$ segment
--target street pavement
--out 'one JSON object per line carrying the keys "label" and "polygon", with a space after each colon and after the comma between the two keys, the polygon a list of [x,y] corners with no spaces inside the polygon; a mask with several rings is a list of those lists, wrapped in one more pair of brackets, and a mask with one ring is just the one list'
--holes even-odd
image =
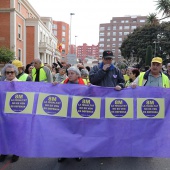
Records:
{"label": "street pavement", "polygon": [[113,158],[85,158],[80,162],[78,162],[74,159],[67,159],[63,162],[62,163],[58,163],[57,158],[20,158],[17,162],[13,163],[10,163],[10,157],[8,157],[6,161],[2,163],[0,163],[0,170],[170,170],[170,158],[133,158],[129,157]]}

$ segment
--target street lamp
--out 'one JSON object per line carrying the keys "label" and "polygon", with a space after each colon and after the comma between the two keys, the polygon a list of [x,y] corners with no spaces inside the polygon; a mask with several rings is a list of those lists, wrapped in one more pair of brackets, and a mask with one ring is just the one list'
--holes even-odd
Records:
{"label": "street lamp", "polygon": [[69,55],[71,52],[71,25],[72,19],[72,15],[76,15],[74,13],[70,13],[70,42]]}
{"label": "street lamp", "polygon": [[158,41],[154,41],[153,43],[155,44],[154,57],[156,57],[156,51],[157,45],[156,44],[160,42]]}
{"label": "street lamp", "polygon": [[75,55],[76,53],[76,38],[79,36],[75,36]]}

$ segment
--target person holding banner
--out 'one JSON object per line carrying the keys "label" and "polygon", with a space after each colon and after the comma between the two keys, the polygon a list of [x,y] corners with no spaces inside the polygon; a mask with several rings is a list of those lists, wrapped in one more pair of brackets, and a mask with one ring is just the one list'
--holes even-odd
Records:
{"label": "person holding banner", "polygon": [[[18,74],[18,69],[12,64],[7,64],[3,67],[2,72],[2,73],[5,77],[5,80],[4,81],[12,82],[13,81],[19,81],[16,77]],[[12,155],[11,161],[12,163],[18,161],[19,157],[20,156],[15,155]],[[8,156],[7,155],[1,154],[0,157],[0,162],[2,162],[6,160],[4,159]]]}
{"label": "person holding banner", "polygon": [[132,88],[136,88],[138,86],[143,86],[160,87],[169,88],[170,86],[168,77],[163,73],[162,72],[162,58],[158,57],[154,57],[151,62],[151,65],[150,70],[149,70],[145,72],[140,73],[140,74],[134,81],[131,85]]}
{"label": "person holding banner", "polygon": [[[69,68],[68,71],[68,78],[61,83],[66,84],[74,84],[87,85],[87,81],[81,78],[81,73],[79,69],[77,67],[73,66]],[[63,162],[66,158],[60,158],[59,157],[58,162]],[[75,157],[76,161],[80,162],[82,159],[83,158],[78,157],[80,158],[76,158]]]}
{"label": "person holding banner", "polygon": [[81,73],[79,69],[77,67],[73,66],[69,68],[68,71],[68,78],[63,81],[62,83],[65,84],[78,84],[87,85],[87,81],[86,80],[81,78]]}
{"label": "person holding banner", "polygon": [[106,87],[114,87],[114,89],[119,91],[119,90],[123,89],[125,85],[125,81],[123,76],[120,70],[113,65],[112,63],[113,57],[113,52],[108,50],[103,52],[102,63],[93,67],[90,71],[89,75],[90,83],[94,85]]}

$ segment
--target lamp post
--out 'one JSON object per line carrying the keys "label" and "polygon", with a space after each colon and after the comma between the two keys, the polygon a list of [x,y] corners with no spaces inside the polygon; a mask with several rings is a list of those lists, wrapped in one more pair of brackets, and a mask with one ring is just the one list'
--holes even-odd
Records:
{"label": "lamp post", "polygon": [[75,55],[76,53],[76,40],[77,36],[75,36]]}
{"label": "lamp post", "polygon": [[74,13],[70,13],[70,41],[69,54],[71,53],[71,25],[72,19],[72,15],[76,15]]}
{"label": "lamp post", "polygon": [[160,42],[158,41],[154,41],[153,43],[155,44],[154,57],[156,57],[156,53],[157,45],[156,44]]}

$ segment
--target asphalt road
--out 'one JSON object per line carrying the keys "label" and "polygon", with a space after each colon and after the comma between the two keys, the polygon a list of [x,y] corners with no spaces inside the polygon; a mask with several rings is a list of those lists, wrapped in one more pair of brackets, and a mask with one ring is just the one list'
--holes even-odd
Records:
{"label": "asphalt road", "polygon": [[119,158],[83,158],[81,162],[77,162],[75,159],[67,159],[63,162],[62,163],[58,163],[57,158],[20,158],[17,163],[16,161],[15,163],[10,163],[10,157],[8,157],[6,161],[2,163],[0,163],[0,170],[170,170],[170,158],[129,158],[131,157]]}

